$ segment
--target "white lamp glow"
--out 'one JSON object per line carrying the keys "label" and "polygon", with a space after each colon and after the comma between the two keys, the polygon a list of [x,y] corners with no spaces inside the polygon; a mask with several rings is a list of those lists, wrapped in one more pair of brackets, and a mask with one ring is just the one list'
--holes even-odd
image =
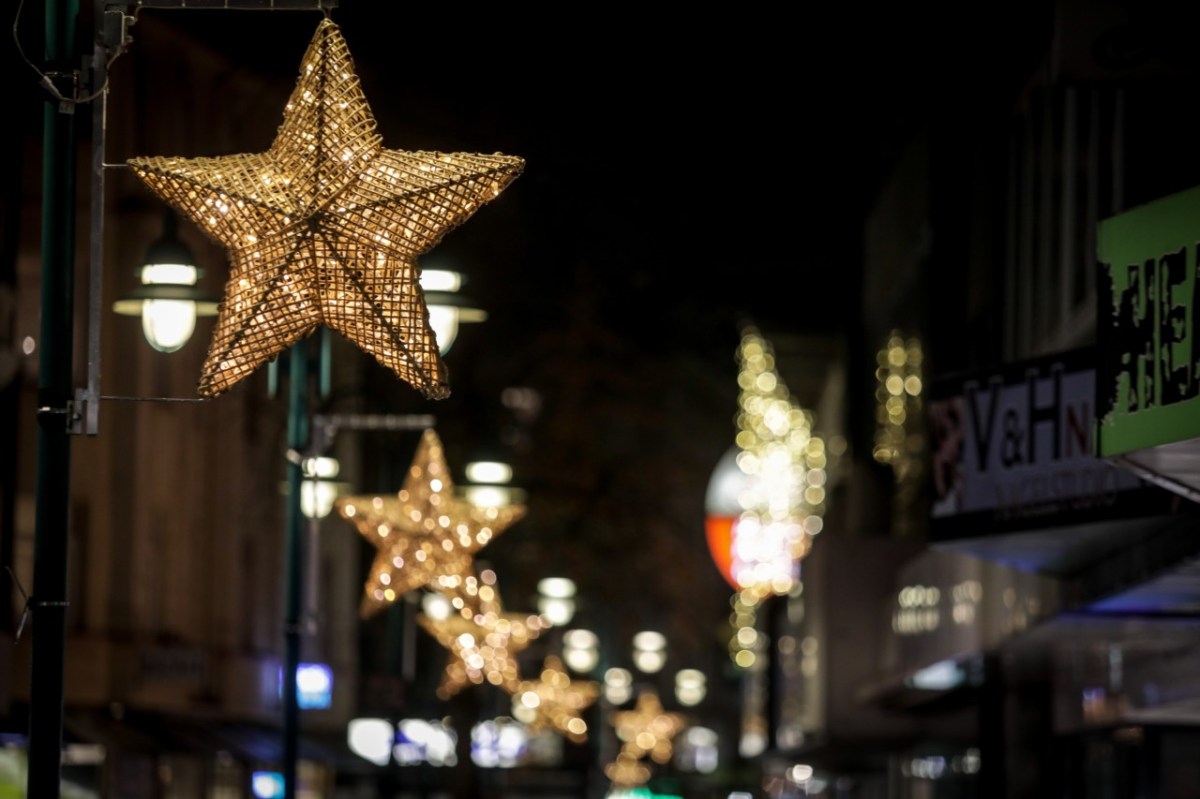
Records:
{"label": "white lamp glow", "polygon": [[666,661],[666,639],[662,634],[655,631],[643,631],[636,634],[633,639],[633,657],[634,665],[641,671],[645,673],[655,673],[662,669]]}
{"label": "white lamp glow", "polygon": [[438,344],[439,351],[443,356],[448,352],[456,339],[460,323],[485,321],[487,317],[486,311],[471,306],[467,300],[458,293],[465,279],[459,272],[437,269],[422,269],[418,280],[425,295],[430,324]]}
{"label": "white lamp glow", "polygon": [[322,456],[305,458],[302,465],[303,479],[301,483],[301,493],[300,498],[301,510],[305,517],[312,519],[324,518],[330,513],[339,493],[339,484],[334,481],[340,470],[340,465],[336,458]]}
{"label": "white lamp glow", "polygon": [[576,672],[582,674],[590,672],[595,668],[599,661],[598,638],[594,632],[584,629],[572,629],[563,633],[563,658],[567,666]]}
{"label": "white lamp glow", "polygon": [[393,725],[385,719],[373,718],[359,718],[350,721],[347,728],[347,743],[351,751],[357,755],[377,765],[387,765],[390,760],[395,733]]}
{"label": "white lamp glow", "polygon": [[544,578],[538,582],[538,611],[551,625],[560,626],[567,624],[573,616],[575,611],[575,599],[576,587],[574,582],[568,578],[558,577]]}

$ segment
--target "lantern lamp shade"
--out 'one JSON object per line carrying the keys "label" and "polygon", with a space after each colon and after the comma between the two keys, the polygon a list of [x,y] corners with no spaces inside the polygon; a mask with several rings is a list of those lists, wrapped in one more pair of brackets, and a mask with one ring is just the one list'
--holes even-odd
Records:
{"label": "lantern lamp shade", "polygon": [[275,139],[268,152],[204,158],[144,157],[128,161],[147,188],[184,214],[229,252],[231,268],[215,329],[197,391],[208,398],[224,392],[322,324],[339,332],[428,398],[439,399],[449,395],[448,376],[429,317],[416,260],[510,184],[523,171],[524,159],[507,155],[385,150],[338,26],[324,18],[302,60],[300,74]]}
{"label": "lantern lamp shade", "polygon": [[140,283],[137,287],[114,302],[113,309],[117,314],[141,317],[144,336],[154,349],[168,353],[181,349],[193,334],[197,317],[217,315],[217,301],[195,287],[201,273],[193,253],[178,236],[178,219],[169,209],[165,214],[163,234],[149,246],[142,264],[136,272]]}

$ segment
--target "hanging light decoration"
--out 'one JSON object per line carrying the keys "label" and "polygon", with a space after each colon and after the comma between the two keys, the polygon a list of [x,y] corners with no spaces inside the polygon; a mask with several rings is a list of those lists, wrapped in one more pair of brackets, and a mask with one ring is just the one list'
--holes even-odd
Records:
{"label": "hanging light decoration", "polygon": [[706,501],[707,539],[716,564],[728,581],[751,602],[791,591],[799,580],[799,563],[811,548],[812,538],[822,530],[826,458],[824,441],[812,431],[812,416],[794,401],[776,369],[773,347],[752,327],[745,328],[738,351],[739,407],[735,448],[722,457],[710,480]]}
{"label": "hanging light decoration", "polygon": [[365,585],[361,614],[365,618],[383,609],[412,590],[439,583],[443,578],[459,582],[472,572],[473,554],[525,515],[525,506],[512,505],[502,508],[480,508],[457,496],[439,436],[430,428],[424,431],[403,487],[393,496],[340,497],[334,505],[341,516],[354,525],[363,536],[377,547],[378,552]]}
{"label": "hanging light decoration", "polygon": [[895,480],[892,519],[897,534],[910,534],[920,529],[924,519],[924,491],[929,459],[922,378],[923,366],[923,351],[920,337],[906,336],[899,330],[892,330],[876,357],[876,428],[873,456],[877,462],[891,467]]}
{"label": "hanging light decoration", "polygon": [[421,286],[417,259],[496,196],[524,170],[524,159],[507,155],[385,150],[337,24],[323,19],[302,61],[299,77],[274,142],[267,152],[207,158],[146,157],[129,160],[136,175],[156,194],[183,213],[230,252],[231,271],[197,391],[208,398],[225,391],[322,324],[341,333],[431,400],[449,396],[448,378]]}

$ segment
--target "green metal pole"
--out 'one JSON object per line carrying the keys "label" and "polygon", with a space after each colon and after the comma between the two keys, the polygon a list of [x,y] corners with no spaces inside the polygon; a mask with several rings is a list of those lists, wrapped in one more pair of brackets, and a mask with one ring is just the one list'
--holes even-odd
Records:
{"label": "green metal pole", "polygon": [[[41,303],[38,409],[36,511],[32,595],[29,608],[33,611],[27,796],[42,799],[56,799],[60,796],[61,758],[63,737],[66,592],[70,458],[68,414],[72,397],[75,178],[77,154],[73,106],[48,100],[44,107]],[[45,45],[46,69],[62,96],[72,97],[78,0],[48,0],[45,11]]]}
{"label": "green metal pole", "polygon": [[284,783],[284,799],[295,799],[299,732],[299,712],[297,692],[297,670],[300,660],[303,602],[304,549],[304,518],[301,511],[302,458],[309,442],[309,424],[307,404],[308,380],[308,358],[304,340],[294,345],[290,353],[288,420],[288,501],[286,519],[285,659],[283,680],[284,730],[282,775]]}

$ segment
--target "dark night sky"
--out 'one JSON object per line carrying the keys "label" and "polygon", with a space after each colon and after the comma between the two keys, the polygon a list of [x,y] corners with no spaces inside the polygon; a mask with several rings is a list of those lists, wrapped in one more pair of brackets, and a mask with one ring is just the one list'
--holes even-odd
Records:
{"label": "dark night sky", "polygon": [[[388,148],[510,153],[527,159],[526,172],[499,202],[447,238],[438,253],[462,259],[476,286],[504,304],[506,291],[539,294],[539,305],[553,304],[559,289],[584,279],[611,291],[615,303],[676,301],[683,308],[717,305],[799,329],[837,330],[850,309],[856,269],[854,240],[872,192],[925,106],[997,67],[983,62],[993,45],[1011,47],[1004,20],[994,21],[983,47],[958,44],[928,12],[827,8],[798,15],[763,5],[674,15],[632,6],[574,6],[570,13],[425,11],[360,0],[347,0],[331,13],[346,37]],[[319,15],[315,12],[144,11],[171,17],[248,67],[293,77]]]}

